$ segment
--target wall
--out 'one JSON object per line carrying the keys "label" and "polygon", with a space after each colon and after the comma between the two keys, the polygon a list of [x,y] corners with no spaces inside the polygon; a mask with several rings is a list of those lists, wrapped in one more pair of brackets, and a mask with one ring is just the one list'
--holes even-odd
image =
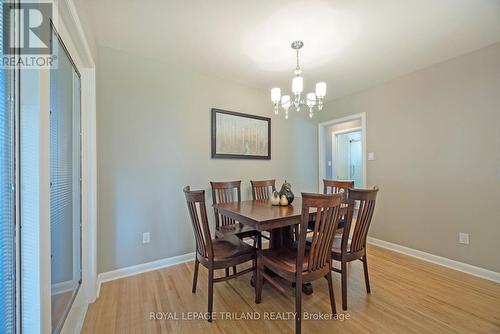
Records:
{"label": "wall", "polygon": [[86,41],[90,52],[94,60],[97,58],[97,44],[95,38],[91,13],[89,6],[90,6],[90,2],[87,0],[72,0],[74,6],[78,15],[81,25],[82,30],[85,36]]}
{"label": "wall", "polygon": [[[413,73],[359,93],[328,102],[325,107],[327,112],[318,116],[318,122],[361,112],[367,113],[367,152],[375,152],[375,161],[367,161],[368,186],[377,184],[380,188],[374,223],[369,234],[373,237],[499,272],[500,234],[500,43]],[[470,232],[470,246],[458,244],[458,232]]]}
{"label": "wall", "polygon": [[[98,236],[99,272],[103,272],[194,251],[194,240],[182,188],[189,184],[195,189],[209,189],[209,181],[242,179],[243,198],[251,198],[249,179],[276,178],[279,186],[286,178],[291,183],[293,191],[298,194],[302,191],[315,191],[317,187],[316,125],[307,120],[307,115],[303,114],[298,118],[295,114],[287,121],[282,117],[274,117],[268,92],[262,91],[176,67],[142,57],[107,48],[99,48],[97,85],[98,165]],[[212,107],[272,117],[272,159],[268,161],[210,159],[210,111]],[[151,243],[142,245],[142,232],[151,232]],[[213,211],[208,204],[209,219],[213,222]],[[208,191],[206,202],[212,202]]]}

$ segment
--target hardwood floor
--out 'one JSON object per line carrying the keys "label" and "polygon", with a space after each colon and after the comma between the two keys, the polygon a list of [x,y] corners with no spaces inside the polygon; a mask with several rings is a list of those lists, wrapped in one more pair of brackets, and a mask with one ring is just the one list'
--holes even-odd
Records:
{"label": "hardwood floor", "polygon": [[[302,329],[307,333],[500,333],[500,284],[478,278],[374,246],[369,246],[368,251],[371,289],[372,294],[366,294],[363,277],[362,263],[358,261],[348,265],[348,311],[341,312],[340,276],[334,273],[334,287],[338,312],[351,318],[344,320],[304,320]],[[290,296],[285,297],[268,284],[263,287],[262,304],[254,304],[254,289],[249,285],[250,274],[225,283],[216,284],[214,290],[214,309],[217,317],[212,324],[204,320],[181,320],[192,312],[204,313],[207,309],[207,271],[200,266],[197,294],[191,294],[193,262],[106,283],[101,286],[100,298],[93,304],[89,306],[82,333],[251,333],[259,332],[272,333],[294,333],[293,315],[289,320],[221,320],[222,312],[235,312],[239,316],[272,315],[264,312],[294,312],[294,299],[290,288]],[[326,280],[314,281],[314,292],[311,296],[303,295],[303,311],[311,315],[328,314],[330,307]],[[173,317],[175,312],[179,320],[150,320],[150,312],[162,312]]]}

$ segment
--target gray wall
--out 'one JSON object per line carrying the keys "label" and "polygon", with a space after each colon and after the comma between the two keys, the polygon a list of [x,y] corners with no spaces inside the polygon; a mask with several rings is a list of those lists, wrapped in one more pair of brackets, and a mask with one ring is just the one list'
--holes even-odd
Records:
{"label": "gray wall", "polygon": [[[185,185],[208,190],[210,180],[243,180],[243,198],[250,198],[249,179],[276,178],[280,185],[286,178],[291,184],[295,193],[317,190],[316,124],[307,120],[305,113],[299,117],[294,113],[287,122],[283,117],[274,117],[268,93],[145,58],[106,48],[99,48],[97,79],[98,171],[98,237],[99,273],[194,251],[193,235],[182,190]],[[272,159],[268,161],[210,159],[210,111],[212,107],[272,117]],[[151,243],[142,245],[142,232],[151,232]],[[208,206],[209,218],[213,220],[213,210]],[[207,203],[212,200],[207,192]]]}
{"label": "gray wall", "polygon": [[[359,93],[335,100],[326,105],[326,113],[318,114],[319,122],[366,111],[367,117],[367,152],[374,151],[375,161],[367,161],[368,185],[377,185],[381,188],[371,233],[373,237],[500,272],[500,157],[500,43],[495,45],[405,76]],[[470,246],[458,244],[458,232],[470,232]]]}

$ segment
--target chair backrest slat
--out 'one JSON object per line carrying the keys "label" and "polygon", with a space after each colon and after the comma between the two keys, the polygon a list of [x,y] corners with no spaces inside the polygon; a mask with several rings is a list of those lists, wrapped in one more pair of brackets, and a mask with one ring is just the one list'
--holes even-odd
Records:
{"label": "chair backrest slat", "polygon": [[203,190],[191,191],[189,186],[186,186],[183,190],[185,194],[188,210],[191,218],[196,244],[197,251],[202,257],[209,258],[213,258],[213,251],[211,235],[208,222],[205,201],[205,191]]}
{"label": "chair backrest slat", "polygon": [[[212,190],[212,198],[213,204],[236,202],[241,202],[241,181],[229,181],[227,182],[210,182]],[[233,225],[237,222],[232,219],[225,216],[220,215],[217,209],[214,209],[215,217],[215,224],[218,229],[221,226]]]}
{"label": "chair backrest slat", "polygon": [[[343,236],[342,245],[343,251],[357,252],[366,247],[366,241],[369,229],[372,219],[376,201],[376,197],[379,189],[375,186],[374,189],[350,189],[348,193],[348,210],[345,230]],[[352,224],[354,213],[356,206],[358,206],[357,216],[354,225],[351,242],[349,250],[347,249],[352,227]]]}
{"label": "chair backrest slat", "polygon": [[270,199],[271,195],[276,189],[275,185],[275,181],[274,179],[272,180],[250,181],[252,186],[252,194],[253,200],[263,200]]}
{"label": "chair backrest slat", "polygon": [[307,269],[310,273],[319,270],[325,270],[325,266],[330,266],[331,262],[331,250],[338,223],[339,212],[342,199],[342,194],[316,194],[302,193],[302,217],[300,227],[298,242],[298,254],[297,267],[301,268],[305,252],[305,247],[310,213],[316,211],[315,219],[311,237],[308,258],[308,265]]}

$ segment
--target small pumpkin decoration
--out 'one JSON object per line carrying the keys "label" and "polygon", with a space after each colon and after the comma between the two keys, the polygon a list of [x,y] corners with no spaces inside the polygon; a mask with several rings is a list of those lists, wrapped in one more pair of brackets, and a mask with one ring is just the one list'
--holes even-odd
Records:
{"label": "small pumpkin decoration", "polygon": [[271,198],[271,204],[275,206],[280,205],[280,197],[278,192],[276,191],[275,190]]}
{"label": "small pumpkin decoration", "polygon": [[287,199],[288,203],[286,204],[290,204],[292,203],[294,199],[294,195],[292,191],[291,190],[291,185],[285,180],[284,184],[283,184],[279,193],[280,197],[284,195]]}
{"label": "small pumpkin decoration", "polygon": [[287,206],[289,203],[287,197],[285,195],[281,195],[280,201],[280,205],[283,206]]}

